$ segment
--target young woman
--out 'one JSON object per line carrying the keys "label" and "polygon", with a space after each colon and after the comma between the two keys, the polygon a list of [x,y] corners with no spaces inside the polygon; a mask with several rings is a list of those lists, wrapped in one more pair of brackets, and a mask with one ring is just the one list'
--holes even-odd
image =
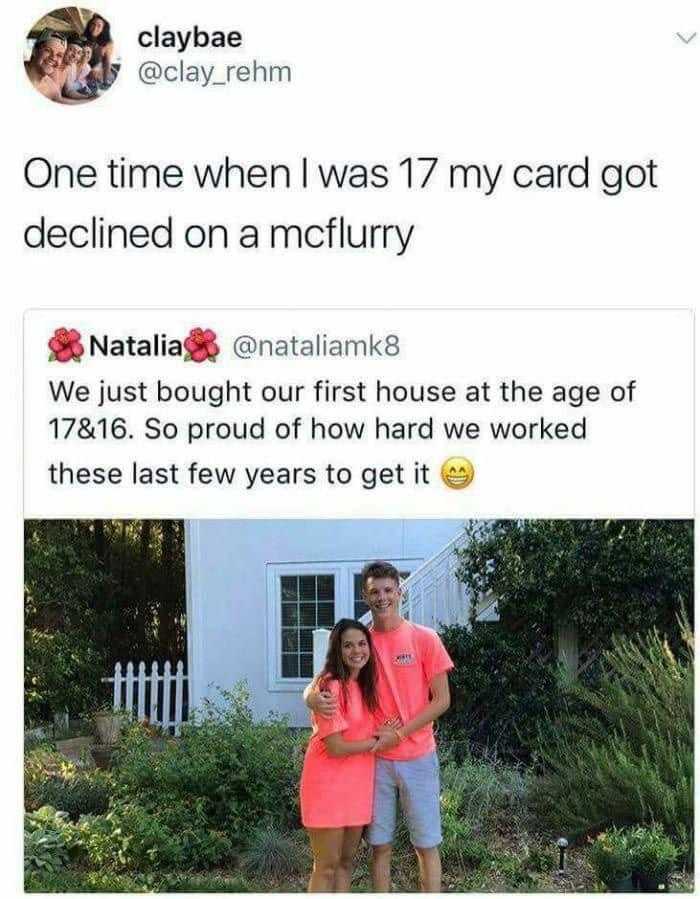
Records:
{"label": "young woman", "polygon": [[87,24],[83,36],[89,43],[92,49],[90,61],[91,69],[91,77],[97,82],[106,87],[112,82],[112,70],[111,63],[114,46],[111,36],[111,30],[109,22],[101,16],[94,14]]}
{"label": "young woman", "polygon": [[80,91],[82,86],[79,80],[79,75],[82,65],[84,46],[81,38],[74,37],[68,40],[66,51],[64,56],[62,94],[63,96],[73,100],[84,100],[89,98]]}
{"label": "young woman", "polygon": [[372,819],[375,753],[394,732],[390,728],[395,722],[388,722],[384,728],[378,728],[378,707],[375,690],[376,676],[370,633],[364,625],[351,619],[341,619],[331,633],[325,666],[319,678],[320,687],[338,698],[338,712],[330,718],[313,715],[313,733],[306,752],[300,787],[302,821],[309,835],[313,856],[313,869],[309,884],[309,892],[349,892],[353,861],[364,827]]}
{"label": "young woman", "polygon": [[87,82],[91,69],[89,62],[92,55],[92,48],[86,42],[82,48],[81,55],[77,68],[77,80],[79,92],[85,96],[89,96],[91,92]]}

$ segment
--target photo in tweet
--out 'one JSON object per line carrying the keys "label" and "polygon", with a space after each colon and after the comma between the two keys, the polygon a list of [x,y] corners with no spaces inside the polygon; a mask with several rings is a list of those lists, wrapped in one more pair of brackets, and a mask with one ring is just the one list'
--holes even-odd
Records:
{"label": "photo in tweet", "polygon": [[[66,864],[86,866],[97,889],[106,867],[119,871],[119,889],[133,891],[147,880],[162,890],[197,889],[198,879],[213,871],[222,891],[300,892],[323,877],[310,860],[318,832],[352,815],[346,861],[335,874],[367,890],[389,875],[396,890],[414,891],[440,845],[443,882],[453,891],[525,891],[535,883],[555,889],[592,891],[600,881],[609,888],[684,889],[690,882],[674,868],[692,848],[693,694],[693,522],[686,520],[487,520],[395,519],[29,520],[25,527],[25,713],[32,740],[24,763],[31,833],[56,832],[66,844]],[[623,813],[630,825],[613,827]]]}

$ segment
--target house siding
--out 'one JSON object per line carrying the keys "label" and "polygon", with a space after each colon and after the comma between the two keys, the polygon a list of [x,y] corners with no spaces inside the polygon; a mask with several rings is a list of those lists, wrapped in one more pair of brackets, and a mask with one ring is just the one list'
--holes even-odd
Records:
{"label": "house siding", "polygon": [[[188,666],[191,707],[199,706],[205,698],[216,699],[220,689],[228,689],[241,680],[248,681],[254,714],[259,717],[272,712],[287,714],[294,726],[308,725],[308,716],[301,701],[301,685],[285,684],[282,689],[271,672],[276,665],[273,623],[275,619],[270,573],[278,573],[281,567],[317,563],[337,570],[341,562],[344,578],[372,557],[407,562],[412,570],[443,547],[462,528],[461,520],[371,520],[191,520],[186,522],[188,638]],[[350,579],[337,587],[348,603]],[[336,611],[351,616],[353,610],[341,604],[337,598]]]}

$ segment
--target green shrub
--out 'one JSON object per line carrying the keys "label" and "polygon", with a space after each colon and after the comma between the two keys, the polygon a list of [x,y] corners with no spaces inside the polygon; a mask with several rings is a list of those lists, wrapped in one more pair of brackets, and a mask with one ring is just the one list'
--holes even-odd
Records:
{"label": "green shrub", "polygon": [[171,830],[160,822],[157,817],[136,803],[122,800],[113,803],[107,814],[102,816],[83,816],[77,824],[79,844],[91,866],[97,867],[145,871],[164,866],[179,866],[183,864],[182,846]]}
{"label": "green shrub", "polygon": [[605,675],[596,688],[578,688],[578,698],[587,713],[565,715],[540,739],[538,753],[545,771],[530,795],[533,809],[548,825],[575,836],[612,826],[660,823],[682,848],[689,859],[692,853],[693,803],[693,657],[692,634],[686,624],[683,628],[684,648],[676,655],[656,631],[633,640],[616,638],[612,649],[604,654]]}
{"label": "green shrub", "polygon": [[51,893],[62,892],[70,893],[89,892],[112,893],[121,892],[125,893],[150,892],[155,888],[150,877],[135,877],[108,871],[87,871],[72,869],[64,869],[52,873],[33,871],[25,876],[25,892]]}
{"label": "green shrub", "polygon": [[202,869],[208,869],[216,866],[224,862],[231,857],[233,850],[233,844],[229,837],[224,832],[205,827],[199,827],[189,824],[180,830],[175,832],[181,848],[183,861],[187,867]]}
{"label": "green shrub", "polygon": [[43,748],[37,748],[24,754],[24,783],[25,807],[27,811],[35,811],[44,804],[40,801],[39,792],[46,781],[55,778],[67,779],[74,776],[77,770],[75,765],[58,752]]}
{"label": "green shrub", "polygon": [[28,721],[38,721],[50,719],[53,714],[67,709],[74,716],[86,711],[101,687],[100,680],[103,670],[100,658],[94,647],[90,633],[62,632],[54,628],[45,631],[34,628],[25,628],[24,649],[25,677],[25,714]]}
{"label": "green shrub", "polygon": [[682,607],[683,598],[692,595],[694,569],[692,520],[556,519],[508,520],[473,522],[466,527],[468,539],[457,553],[459,564],[457,575],[473,596],[490,595],[498,598],[499,617],[506,627],[530,632],[530,657],[541,640],[551,649],[555,620],[568,620],[577,628],[583,644],[608,647],[613,634],[639,632],[655,626],[667,633],[676,633],[676,617]]}
{"label": "green shrub", "polygon": [[453,754],[443,751],[441,770],[441,810],[443,833],[442,853],[446,866],[464,878],[470,870],[496,863],[496,859],[480,837],[496,829],[502,820],[507,817],[509,824],[519,814],[526,788],[525,775],[519,767],[508,766],[493,758],[479,758],[468,755],[458,762]]}
{"label": "green shrub", "polygon": [[77,826],[79,845],[91,866],[128,870],[151,871],[172,867],[207,869],[222,863],[231,857],[233,848],[230,838],[224,833],[211,828],[195,802],[172,802],[165,796],[146,805],[135,799],[121,799],[112,802],[106,815],[81,817]]}
{"label": "green shrub", "polygon": [[37,751],[52,752],[56,750],[55,740],[52,736],[48,736],[46,732],[43,734],[35,734],[31,732],[25,732],[23,746],[25,755]]}
{"label": "green shrub", "polygon": [[218,874],[164,874],[157,884],[157,892],[176,892],[199,893],[214,892],[218,893],[225,892],[245,893],[258,891],[245,878],[240,875],[229,877]]}
{"label": "green shrub", "polygon": [[553,849],[542,847],[529,847],[523,861],[524,868],[532,872],[541,874],[551,871],[555,866],[556,857]]}
{"label": "green shrub", "polygon": [[524,866],[523,859],[515,853],[506,851],[495,857],[491,863],[491,869],[500,882],[500,886],[508,891],[532,891],[536,885],[536,879],[531,871]]}
{"label": "green shrub", "polygon": [[610,886],[631,876],[633,868],[632,854],[628,835],[626,831],[613,828],[609,831],[602,833],[591,843],[588,852],[588,859],[598,878],[603,884]]}
{"label": "green shrub", "polygon": [[225,833],[235,846],[242,847],[256,827],[274,819],[281,827],[298,823],[297,802],[301,741],[288,727],[285,719],[273,716],[261,721],[254,721],[248,706],[248,693],[240,684],[232,693],[223,693],[220,706],[209,703],[201,714],[194,716],[193,722],[185,726],[180,739],[167,742],[161,752],[155,750],[149,737],[137,726],[127,732],[117,755],[115,773],[120,795],[136,799],[145,806],[162,805],[164,795],[173,803],[195,803],[202,821],[212,830]]}
{"label": "green shrub", "polygon": [[454,754],[443,751],[441,769],[441,803],[443,820],[465,826],[470,834],[486,832],[506,813],[510,819],[521,809],[527,790],[527,781],[523,770],[517,766],[506,765],[495,758],[465,756],[458,762]]}
{"label": "green shrub", "polygon": [[38,871],[54,874],[68,862],[71,851],[75,846],[73,830],[68,820],[67,814],[49,806],[45,806],[36,811],[24,815],[24,864],[25,872]]}
{"label": "green shrub", "polygon": [[73,774],[69,777],[53,776],[38,784],[35,789],[35,796],[40,805],[49,805],[67,813],[74,822],[83,814],[102,814],[107,811],[112,787],[109,776],[100,771]]}
{"label": "green shrub", "polygon": [[528,632],[508,632],[498,624],[482,624],[472,627],[454,625],[442,629],[441,637],[456,667],[450,674],[451,694],[451,708],[440,720],[440,736],[456,744],[463,743],[466,751],[476,748],[525,761],[529,756],[529,744],[537,732],[538,723],[554,712],[560,704],[556,666],[551,662],[544,662],[534,655]]}
{"label": "green shrub", "polygon": [[633,870],[636,875],[658,885],[667,883],[676,863],[679,853],[677,848],[659,825],[649,828],[634,828],[629,835],[629,842],[632,858]]}
{"label": "green shrub", "polygon": [[53,872],[65,865],[68,859],[68,852],[65,842],[58,832],[41,828],[37,828],[24,834],[24,865],[25,871],[42,870]]}
{"label": "green shrub", "polygon": [[492,857],[487,845],[479,839],[474,837],[472,830],[467,824],[451,816],[443,816],[443,841],[441,845],[441,854],[445,864],[452,872],[456,869],[463,873],[471,869],[480,867],[489,861]]}
{"label": "green shrub", "polygon": [[265,825],[258,828],[251,834],[244,852],[241,857],[241,863],[244,870],[263,880],[308,872],[310,868],[310,856],[305,841],[298,832],[283,831],[271,825]]}

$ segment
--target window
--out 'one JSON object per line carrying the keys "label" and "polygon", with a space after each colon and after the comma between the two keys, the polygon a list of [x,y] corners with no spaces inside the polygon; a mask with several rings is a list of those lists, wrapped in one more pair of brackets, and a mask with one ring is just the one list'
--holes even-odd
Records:
{"label": "window", "polygon": [[[267,624],[268,628],[267,653],[268,688],[272,691],[299,692],[314,675],[313,631],[318,628],[331,629],[336,621],[344,617],[360,617],[368,610],[360,594],[360,572],[364,564],[361,560],[336,562],[299,562],[267,563]],[[404,559],[399,561],[391,560],[399,569],[404,579],[422,560]]]}
{"label": "window", "polygon": [[313,629],[320,627],[332,627],[335,620],[335,586],[333,574],[307,574],[303,575],[288,575],[280,577],[281,601],[281,678],[311,678],[313,674]]}

